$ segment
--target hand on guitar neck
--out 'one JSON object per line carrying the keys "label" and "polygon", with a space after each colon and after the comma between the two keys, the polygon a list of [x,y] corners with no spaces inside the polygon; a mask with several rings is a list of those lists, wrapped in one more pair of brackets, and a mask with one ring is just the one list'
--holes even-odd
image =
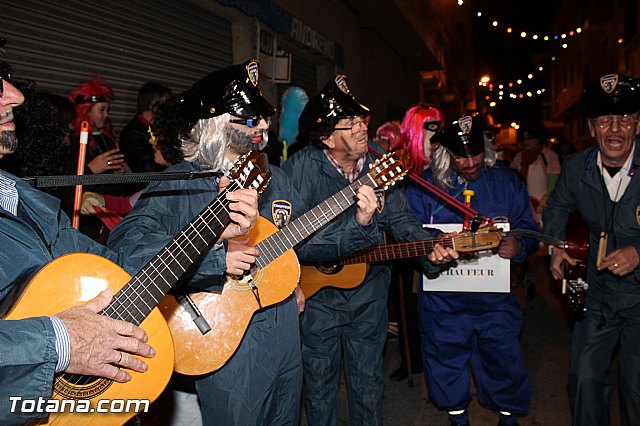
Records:
{"label": "hand on guitar neck", "polygon": [[[259,215],[258,208],[258,194],[256,190],[252,188],[245,188],[230,192],[225,192],[225,196],[229,203],[229,216],[231,222],[222,233],[220,240],[234,238],[246,235],[255,224]],[[230,182],[225,176],[220,179],[219,186],[221,193],[229,186]]]}
{"label": "hand on guitar neck", "polygon": [[567,261],[566,262],[570,265],[575,267],[578,263],[578,259],[575,259],[568,254],[566,250],[558,247],[553,247],[551,256],[550,269],[554,279],[559,280],[563,279],[564,277],[563,262]]}
{"label": "hand on guitar neck", "polygon": [[56,315],[64,324],[69,335],[71,351],[69,365],[65,371],[69,373],[91,375],[109,378],[123,383],[131,380],[131,375],[120,368],[127,368],[141,373],[147,371],[147,364],[131,355],[137,355],[152,358],[155,354],[154,348],[146,344],[148,337],[143,329],[127,322],[114,319],[98,314],[109,306],[113,298],[113,293],[112,289],[107,289],[86,304],[73,307]]}
{"label": "hand on guitar neck", "polygon": [[[451,247],[444,246],[438,243],[434,243],[433,250],[429,253],[427,257],[430,262],[435,265],[442,265],[453,261],[459,258],[459,253]],[[447,234],[451,237],[456,234]]]}
{"label": "hand on guitar neck", "polygon": [[371,223],[371,220],[377,208],[377,197],[373,188],[366,185],[361,185],[357,190],[356,195],[357,203],[356,219],[360,225],[365,226]]}

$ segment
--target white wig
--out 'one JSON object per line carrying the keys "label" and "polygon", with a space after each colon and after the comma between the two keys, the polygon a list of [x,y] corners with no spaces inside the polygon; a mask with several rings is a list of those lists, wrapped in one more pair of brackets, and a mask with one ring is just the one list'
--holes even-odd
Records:
{"label": "white wig", "polygon": [[[455,174],[455,171],[452,166],[451,155],[447,149],[440,144],[435,144],[436,147],[432,153],[430,167],[432,171],[436,185],[442,188],[449,188],[453,187],[452,180]],[[484,164],[486,168],[494,166],[497,160],[497,154],[493,145],[493,141],[485,136],[484,145]]]}
{"label": "white wig", "polygon": [[215,171],[221,171],[224,162],[226,146],[227,146],[225,128],[231,116],[227,113],[210,118],[198,120],[191,130],[188,138],[181,138],[182,150],[185,161],[197,161],[204,165],[208,165]]}

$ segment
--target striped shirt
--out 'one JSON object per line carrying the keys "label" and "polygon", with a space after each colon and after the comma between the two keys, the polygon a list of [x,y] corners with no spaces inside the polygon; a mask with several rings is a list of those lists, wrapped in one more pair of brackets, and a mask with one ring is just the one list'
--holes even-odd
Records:
{"label": "striped shirt", "polygon": [[17,215],[18,195],[15,181],[4,176],[0,174],[0,207],[5,210],[13,214],[13,215]]}
{"label": "striped shirt", "polygon": [[[70,354],[71,350],[68,332],[63,322],[58,317],[50,317],[56,338],[55,347],[58,357],[55,371],[58,372],[64,371],[68,366],[70,361]],[[19,199],[16,187],[16,182],[0,173],[0,207],[13,215],[17,215],[17,208]]]}
{"label": "striped shirt", "polygon": [[362,171],[364,166],[365,160],[365,155],[358,159],[355,166],[351,172],[347,172],[337,161],[330,153],[328,149],[324,149],[325,155],[333,166],[338,170],[341,175],[347,179],[350,183],[354,182]]}

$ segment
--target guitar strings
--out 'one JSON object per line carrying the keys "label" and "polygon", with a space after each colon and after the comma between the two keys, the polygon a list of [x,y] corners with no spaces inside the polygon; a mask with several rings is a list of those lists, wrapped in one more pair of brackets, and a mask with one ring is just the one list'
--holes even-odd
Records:
{"label": "guitar strings", "polygon": [[[262,253],[268,255],[259,257],[257,263],[258,267],[263,268],[265,267],[287,250],[293,247],[298,243],[306,238],[319,228],[334,218],[355,203],[355,199],[346,196],[345,192],[351,191],[355,196],[355,188],[362,184],[359,179],[313,208],[286,227],[268,237],[257,245]],[[341,194],[345,201],[340,201],[336,197]],[[332,199],[336,204],[331,204]],[[330,214],[326,211],[329,210]]]}
{"label": "guitar strings", "polygon": [[[165,275],[169,271],[177,281],[178,277],[171,271],[174,265],[185,271],[181,264],[187,260],[192,264],[192,260],[182,247],[189,245],[200,255],[200,249],[194,243],[197,237],[204,243],[204,248],[211,243],[202,238],[203,226],[207,228],[211,233],[215,234],[208,224],[212,218],[216,220],[223,226],[218,217],[224,212],[228,215],[228,211],[225,205],[220,201],[227,192],[239,186],[235,181],[226,189],[221,191],[219,196],[209,205],[144,267],[139,273],[134,276],[126,286],[121,289],[114,301],[103,313],[117,319],[125,319],[124,314],[131,313],[132,308],[136,309],[140,315],[133,317],[140,322],[148,315],[139,309],[137,302],[142,301],[150,312],[160,299],[171,287]],[[162,279],[168,287],[166,291],[158,287],[158,278]],[[141,289],[151,296],[152,306],[146,302],[144,293],[140,293]],[[168,256],[174,261],[168,264],[164,262],[164,258]],[[135,288],[133,294],[139,293],[136,299],[132,299],[131,288]],[[154,287],[159,295],[154,296],[149,290]]]}
{"label": "guitar strings", "polygon": [[[125,314],[131,315],[137,321],[138,326],[155,306],[160,299],[149,291],[152,286],[163,296],[170,290],[171,286],[163,274],[163,270],[171,272],[177,282],[178,277],[171,271],[171,266],[162,261],[165,255],[171,256],[184,273],[185,271],[179,260],[172,254],[173,246],[178,247],[185,257],[193,264],[193,261],[182,248],[180,237],[184,237],[200,256],[200,252],[193,242],[195,235],[199,237],[206,246],[210,244],[201,235],[197,227],[199,221],[215,236],[215,233],[208,225],[212,217],[218,221],[223,228],[224,224],[218,220],[223,211],[228,215],[229,211],[220,200],[224,198],[225,193],[240,186],[234,180],[228,188],[220,192],[220,196],[214,200],[175,238],[168,244],[137,274],[116,294],[112,303],[101,314],[115,319],[131,321]],[[62,374],[55,380],[58,384],[63,378],[68,381],[81,386],[85,386],[95,380],[93,376]],[[166,292],[159,288],[156,282],[159,277],[167,284]],[[142,302],[148,310],[146,314],[140,310],[137,302]],[[145,300],[145,296],[152,296],[152,306]],[[155,265],[159,260],[165,267],[161,270]],[[158,276],[150,275],[148,268],[154,271]],[[139,317],[132,311],[132,307],[139,312]]]}

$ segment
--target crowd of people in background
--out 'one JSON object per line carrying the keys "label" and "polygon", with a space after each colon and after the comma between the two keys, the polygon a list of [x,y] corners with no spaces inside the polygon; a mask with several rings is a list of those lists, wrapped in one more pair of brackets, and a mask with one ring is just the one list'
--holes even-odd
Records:
{"label": "crowd of people in background", "polygon": [[[263,97],[258,84],[258,62],[250,61],[204,75],[183,94],[173,95],[171,89],[155,81],[140,85],[135,115],[119,133],[113,128],[108,111],[115,94],[107,81],[98,75],[62,96],[41,91],[33,81],[18,83],[7,74],[0,79],[1,124],[15,122],[15,139],[1,140],[2,169],[16,176],[71,175],[77,173],[82,121],[89,124],[84,174],[215,170],[227,176],[236,160],[251,150],[268,152],[272,163],[270,184],[260,198],[252,188],[229,193],[231,225],[195,263],[180,284],[201,291],[221,291],[225,273],[241,276],[251,269],[261,253],[238,238],[249,233],[261,215],[281,229],[365,176],[379,154],[403,148],[413,160],[409,171],[454,198],[466,203],[490,219],[506,218],[512,228],[547,233],[563,240],[570,212],[581,211],[590,232],[588,281],[595,285],[589,291],[586,318],[576,324],[569,384],[575,425],[608,425],[608,367],[614,347],[619,343],[624,424],[634,424],[640,416],[637,337],[640,301],[637,291],[639,218],[637,207],[637,143],[640,82],[618,75],[613,89],[601,82],[584,88],[583,100],[596,146],[576,155],[570,142],[556,137],[540,122],[523,123],[513,144],[502,145],[477,111],[446,117],[437,106],[420,102],[370,132],[370,110],[350,91],[345,75],[336,75],[313,97],[292,86],[283,97],[278,133],[271,118],[277,110]],[[300,286],[286,299],[255,314],[237,351],[222,369],[191,382],[198,396],[175,406],[206,424],[298,424],[303,403],[309,425],[338,424],[340,373],[346,378],[350,424],[381,425],[384,382],[382,357],[388,333],[398,334],[398,317],[402,314],[409,351],[402,351],[401,364],[391,377],[399,381],[423,369],[432,402],[447,414],[452,425],[468,425],[472,373],[481,405],[497,411],[499,425],[512,426],[530,410],[531,384],[520,352],[521,308],[514,293],[428,291],[427,278],[457,264],[460,253],[436,240],[432,253],[413,259],[371,265],[362,284],[352,289],[326,287],[308,299]],[[133,274],[139,270],[229,185],[225,179],[85,186],[80,233],[70,229],[67,217],[73,213],[73,188],[47,189],[56,199],[27,188],[18,179],[0,173],[0,210],[3,230],[16,220],[30,230],[15,228],[15,234],[46,249],[0,283],[2,298],[13,281],[65,253],[87,250],[108,257]],[[301,263],[334,260],[372,245],[437,239],[443,235],[427,225],[462,224],[469,218],[417,182],[408,179],[391,189],[354,186],[354,205],[294,248]],[[28,327],[38,350],[53,352],[44,362],[38,389],[50,389],[53,372],[91,373],[124,382],[131,377],[118,368],[145,371],[145,365],[131,355],[154,356],[141,328],[106,322],[96,333],[117,333],[119,344],[96,343],[110,348],[92,361],[79,362],[76,354],[96,350],[78,345],[84,332],[77,325],[79,307],[51,317],[11,325]],[[532,238],[505,236],[494,252],[500,258],[522,263],[541,246]],[[552,249],[551,271],[556,279],[562,278],[561,262],[575,263],[575,259],[558,247]],[[93,325],[97,313],[108,305],[111,295],[106,292],[91,302],[82,320]],[[9,370],[30,377],[14,358]],[[8,321],[0,321],[0,342],[7,338]],[[24,386],[32,396],[40,392],[33,383]],[[3,366],[0,395],[8,384]],[[104,211],[118,218],[115,222],[104,221]],[[44,327],[49,335],[41,336],[33,327]],[[46,214],[32,206],[47,205]],[[23,344],[7,340],[10,347]],[[174,417],[174,425],[186,417]]]}

